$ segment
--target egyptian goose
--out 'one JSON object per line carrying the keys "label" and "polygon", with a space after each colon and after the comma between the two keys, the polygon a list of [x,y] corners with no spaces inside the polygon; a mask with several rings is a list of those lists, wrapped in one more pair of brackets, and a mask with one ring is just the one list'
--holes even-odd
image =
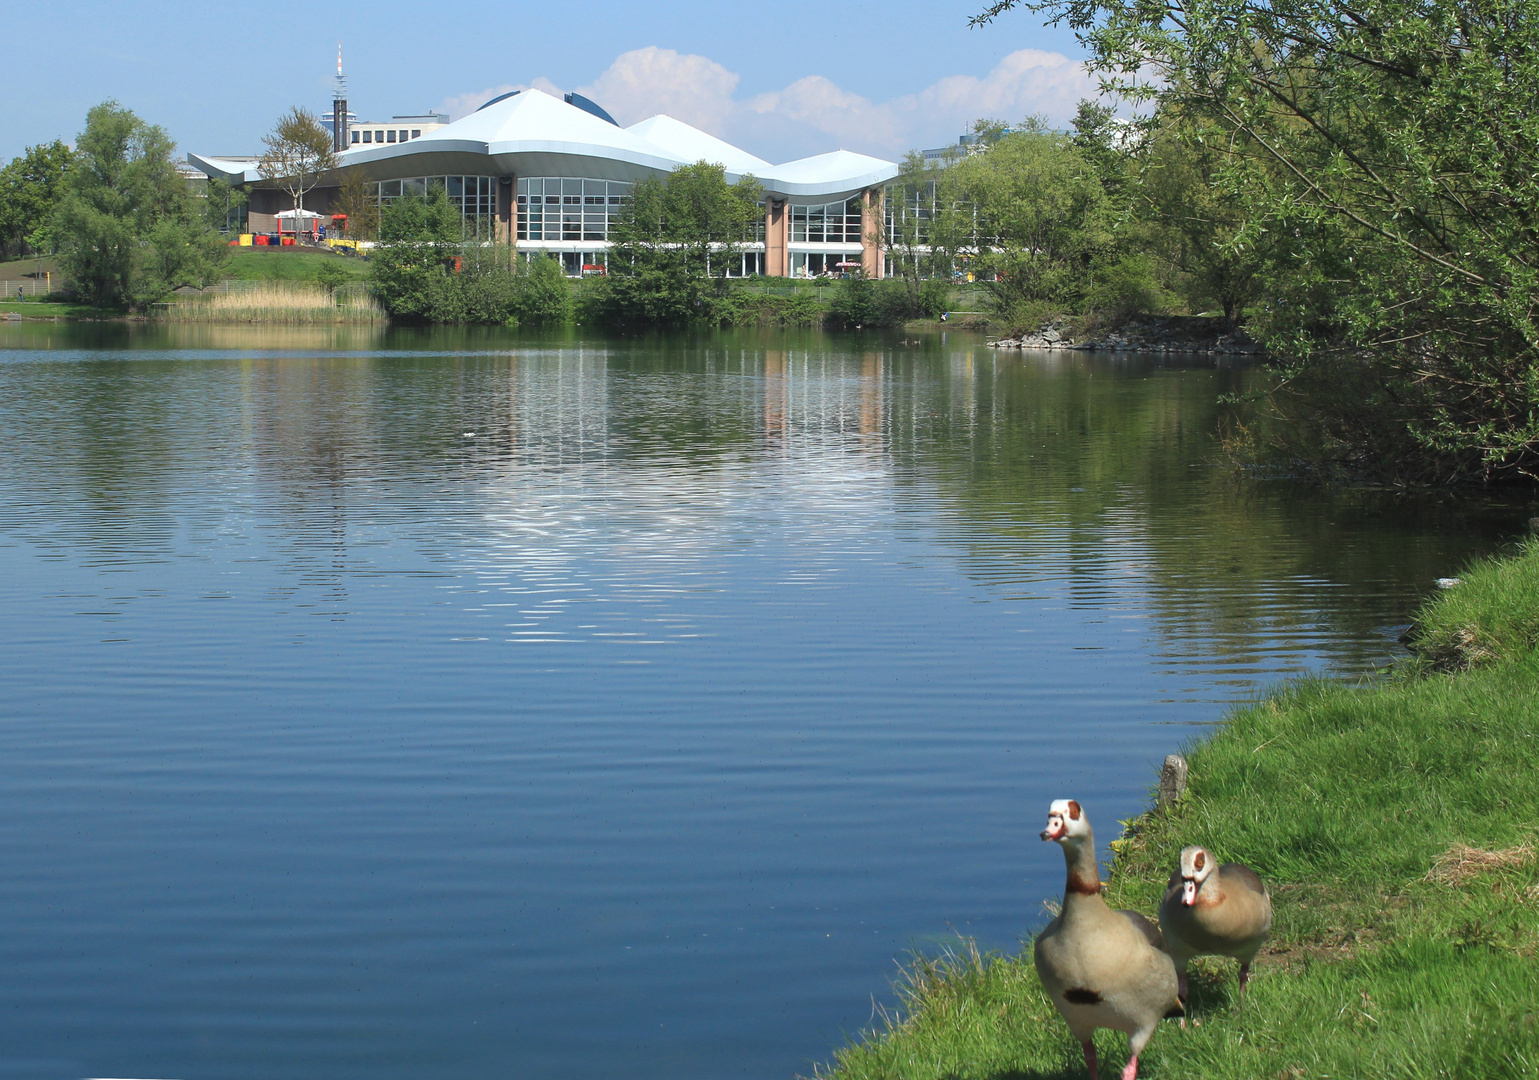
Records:
{"label": "egyptian goose", "polygon": [[1102,897],[1092,829],[1080,804],[1072,800],[1055,800],[1050,807],[1047,828],[1040,834],[1043,841],[1057,841],[1063,849],[1068,870],[1062,910],[1035,940],[1035,966],[1045,990],[1082,1047],[1091,1080],[1098,1078],[1093,1036],[1095,1029],[1104,1027],[1128,1033],[1130,1056],[1121,1080],[1135,1080],[1138,1057],[1162,1018],[1179,1010],[1176,971],[1170,956],[1163,950],[1160,932],[1147,918],[1135,912],[1111,909]]}
{"label": "egyptian goose", "polygon": [[1190,959],[1202,955],[1223,955],[1239,960],[1239,993],[1243,997],[1251,964],[1271,928],[1272,910],[1268,891],[1257,873],[1240,863],[1217,864],[1212,855],[1200,846],[1188,846],[1182,851],[1179,866],[1171,877],[1159,911],[1160,925],[1178,973],[1180,996],[1184,1004],[1188,991],[1187,968]]}

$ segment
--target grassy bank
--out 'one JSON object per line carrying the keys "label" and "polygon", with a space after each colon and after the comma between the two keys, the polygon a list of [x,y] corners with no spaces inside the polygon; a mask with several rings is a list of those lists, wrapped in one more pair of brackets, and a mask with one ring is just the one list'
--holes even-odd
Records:
{"label": "grassy bank", "polygon": [[341,280],[362,281],[367,277],[369,264],[363,257],[321,252],[299,251],[290,248],[230,248],[230,258],[221,275],[237,281],[287,281],[318,282],[326,275],[341,275]]}
{"label": "grassy bank", "polygon": [[[1510,558],[1474,566],[1461,585],[1429,602],[1417,621],[1418,646],[1429,658],[1368,686],[1303,681],[1234,714],[1215,735],[1189,748],[1189,793],[1165,816],[1146,815],[1119,847],[1107,899],[1152,915],[1181,846],[1193,843],[1254,866],[1272,886],[1275,926],[1241,1009],[1235,1006],[1234,962],[1198,961],[1188,1029],[1165,1023],[1141,1059],[1140,1076],[1229,1078],[1400,1077],[1539,1077],[1539,548],[1531,540]],[[969,951],[913,964],[902,990],[902,1011],[818,1073],[848,1080],[915,1078],[956,1080],[1084,1076],[1079,1051],[1039,987],[1028,946],[1019,957],[981,956]],[[1126,1038],[1104,1031],[1097,1037],[1103,1075],[1115,1075],[1126,1059]]]}

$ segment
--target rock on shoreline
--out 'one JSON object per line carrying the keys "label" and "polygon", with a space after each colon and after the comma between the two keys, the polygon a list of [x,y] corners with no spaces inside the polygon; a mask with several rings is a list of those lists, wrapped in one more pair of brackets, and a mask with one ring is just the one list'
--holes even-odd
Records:
{"label": "rock on shoreline", "polygon": [[1262,350],[1241,328],[1224,334],[1219,320],[1199,317],[1166,316],[1134,320],[1116,329],[1088,334],[1077,340],[1063,322],[1046,324],[1035,332],[1018,338],[1004,338],[987,342],[992,348],[1094,351],[1136,351],[1246,356],[1258,355]]}

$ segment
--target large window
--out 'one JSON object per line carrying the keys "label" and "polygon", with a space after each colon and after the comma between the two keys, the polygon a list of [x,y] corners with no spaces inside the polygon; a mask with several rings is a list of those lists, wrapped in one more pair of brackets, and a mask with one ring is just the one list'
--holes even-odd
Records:
{"label": "large window", "polygon": [[885,228],[888,244],[901,246],[914,244],[925,245],[930,242],[930,228],[936,211],[936,184],[932,181],[921,185],[890,185],[885,191]]}
{"label": "large window", "polygon": [[466,223],[467,237],[485,239],[493,237],[496,208],[497,177],[452,175],[419,177],[382,181],[376,184],[379,202],[382,206],[404,197],[424,198],[433,187],[442,187],[446,190],[449,200],[461,213]]}
{"label": "large window", "polygon": [[535,178],[519,178],[517,194],[517,237],[521,240],[568,241],[607,241],[609,227],[619,213],[623,203],[629,196],[631,184],[623,182],[569,178]]}
{"label": "large window", "polygon": [[791,243],[862,243],[862,208],[861,199],[857,197],[841,202],[813,206],[791,205]]}
{"label": "large window", "polygon": [[435,186],[444,186],[450,201],[467,218],[493,217],[496,211],[496,176],[464,176],[454,175],[405,178],[400,180],[381,181],[378,185],[379,199],[382,205],[403,197],[423,198]]}

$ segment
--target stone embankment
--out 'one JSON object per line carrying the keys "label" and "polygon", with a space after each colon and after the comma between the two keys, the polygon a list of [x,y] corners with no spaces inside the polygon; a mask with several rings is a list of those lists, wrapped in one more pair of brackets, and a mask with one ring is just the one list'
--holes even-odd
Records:
{"label": "stone embankment", "polygon": [[1136,320],[1112,330],[1075,331],[1067,323],[1057,322],[1045,325],[1035,332],[1018,338],[1004,338],[988,342],[990,348],[1097,351],[1132,351],[1247,356],[1259,354],[1261,348],[1242,330],[1225,331],[1217,319],[1171,316]]}

